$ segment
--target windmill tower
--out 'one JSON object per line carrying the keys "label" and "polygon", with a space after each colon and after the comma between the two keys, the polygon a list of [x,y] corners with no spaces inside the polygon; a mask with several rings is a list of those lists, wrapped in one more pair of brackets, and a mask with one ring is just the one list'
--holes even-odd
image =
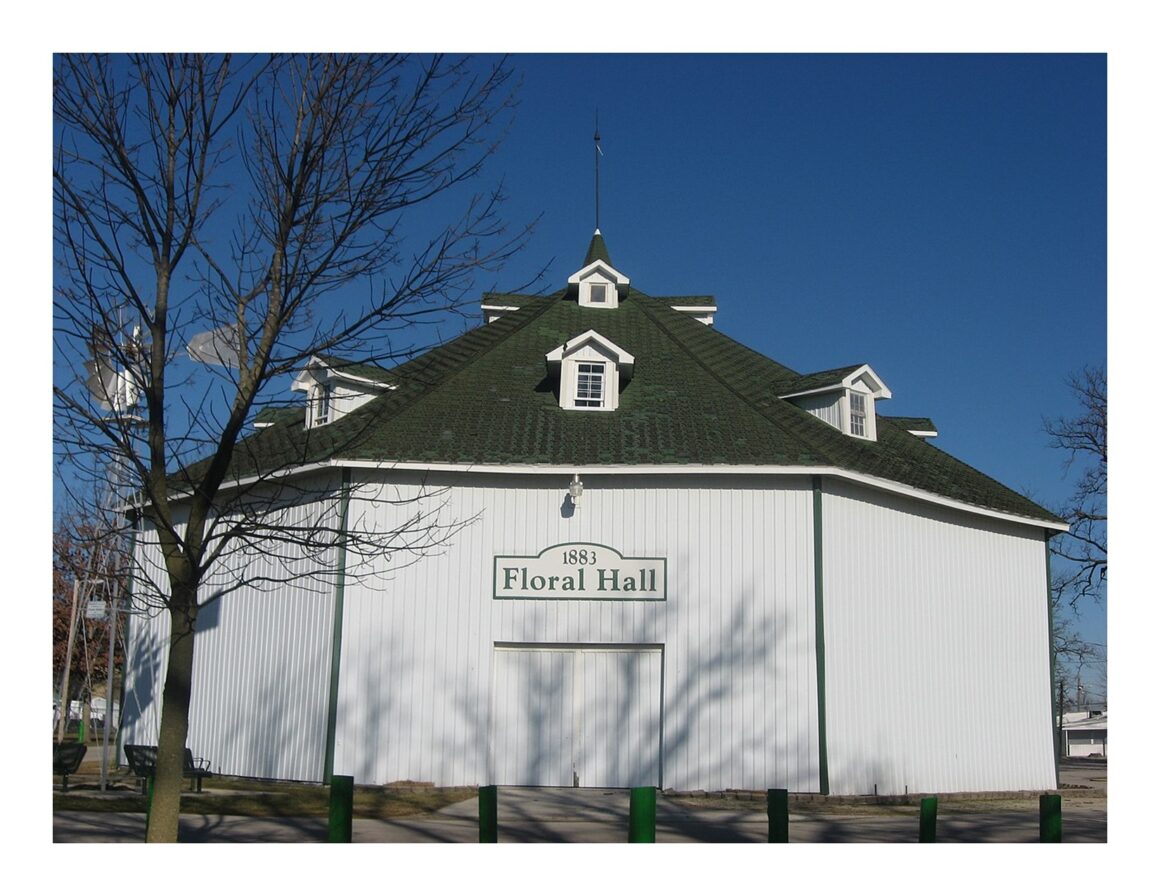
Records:
{"label": "windmill tower", "polygon": [[[108,330],[94,326],[88,345],[89,359],[84,363],[87,374],[85,385],[94,403],[106,415],[101,424],[113,443],[107,457],[101,492],[97,497],[98,511],[124,505],[132,488],[131,446],[143,421],[138,411],[142,393],[141,365],[146,353],[139,325],[118,345]],[[88,568],[74,582],[68,644],[60,689],[60,713],[56,733],[58,742],[64,738],[70,707],[70,675],[78,625],[83,626],[85,620],[103,619],[108,622],[109,639],[101,770],[101,790],[106,788],[108,740],[114,714],[113,673],[120,596],[114,586],[119,579],[116,558],[123,556],[116,534],[110,534],[109,541],[95,547],[88,560]]]}

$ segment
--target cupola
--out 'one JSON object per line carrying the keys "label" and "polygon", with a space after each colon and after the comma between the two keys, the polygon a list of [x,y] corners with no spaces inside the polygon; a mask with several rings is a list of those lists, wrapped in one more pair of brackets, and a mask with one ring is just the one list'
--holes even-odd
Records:
{"label": "cupola", "polygon": [[610,262],[606,244],[598,228],[592,237],[583,267],[569,277],[569,293],[575,295],[580,306],[603,309],[615,309],[628,292],[629,278],[615,269]]}

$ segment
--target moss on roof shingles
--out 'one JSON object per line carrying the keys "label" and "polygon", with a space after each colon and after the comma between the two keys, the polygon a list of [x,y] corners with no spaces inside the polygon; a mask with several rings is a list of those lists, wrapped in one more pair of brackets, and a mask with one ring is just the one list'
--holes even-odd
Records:
{"label": "moss on roof shingles", "polygon": [[[234,472],[245,474],[327,459],[482,465],[733,465],[834,467],[888,480],[989,509],[1054,522],[1057,518],[1027,499],[914,436],[887,417],[881,417],[876,443],[847,436],[776,395],[787,385],[804,377],[669,306],[632,288],[617,309],[582,308],[564,291],[543,298],[520,296],[519,308],[390,371],[394,389],[327,426],[305,431],[300,417],[259,431],[239,445]],[[549,350],[592,328],[636,356],[635,367],[615,413],[562,410],[544,359]]]}

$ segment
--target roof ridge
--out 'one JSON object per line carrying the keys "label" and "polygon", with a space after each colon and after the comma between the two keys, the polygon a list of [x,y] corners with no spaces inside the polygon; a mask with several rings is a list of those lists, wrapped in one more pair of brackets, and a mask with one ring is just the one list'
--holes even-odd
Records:
{"label": "roof ridge", "polygon": [[[455,363],[444,370],[432,381],[423,384],[416,376],[411,376],[410,383],[417,383],[425,388],[395,402],[385,402],[394,405],[389,412],[391,416],[397,416],[445,385],[447,381],[465,368],[501,345],[524,326],[543,314],[552,306],[549,296],[542,303],[532,304],[503,316],[489,324],[472,328],[449,342],[434,348],[414,358],[403,367],[428,358],[433,354],[449,348],[461,339],[491,333],[497,337],[466,354]],[[385,403],[374,409],[375,402],[370,402],[364,406],[367,415],[384,413]],[[381,398],[388,399],[396,394],[389,393]],[[360,408],[353,411],[351,415],[359,412]],[[404,373],[401,378],[406,379],[408,374]]]}
{"label": "roof ridge", "polygon": [[[648,302],[641,302],[640,307],[653,323],[684,350],[686,354],[727,391],[768,422],[776,426],[784,426],[783,422],[775,419],[768,413],[768,409],[760,407],[752,398],[736,388],[733,383],[723,377],[700,357],[699,353],[684,340],[674,333],[648,306]],[[816,439],[813,435],[794,432],[795,437],[806,443],[807,447],[821,459],[832,464],[835,463],[829,452],[819,447]],[[734,345],[742,345],[719,331],[713,331],[718,336],[727,340]],[[639,292],[640,297],[654,301],[660,301],[653,297]],[[810,419],[815,419],[806,412],[800,412]]]}
{"label": "roof ridge", "polygon": [[834,374],[852,371],[864,366],[870,366],[865,362],[858,362],[806,373],[799,375],[803,378]]}

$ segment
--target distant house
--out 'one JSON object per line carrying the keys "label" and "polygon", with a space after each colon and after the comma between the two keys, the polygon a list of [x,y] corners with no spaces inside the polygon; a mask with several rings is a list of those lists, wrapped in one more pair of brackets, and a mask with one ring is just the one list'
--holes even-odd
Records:
{"label": "distant house", "polygon": [[1063,713],[1064,750],[1063,755],[1069,757],[1107,756],[1107,713],[1100,711],[1084,711],[1078,712]]}
{"label": "distant house", "polygon": [[[282,533],[354,525],[394,533],[418,512],[470,522],[437,547],[366,558],[357,577],[341,537],[330,550],[309,555],[286,536],[225,553],[206,581],[229,593],[199,618],[188,746],[230,775],[321,781],[340,773],[368,785],[409,779],[436,783],[603,787],[656,786],[678,790],[766,789],[843,794],[1049,789],[1056,786],[1046,541],[1068,527],[1058,517],[931,444],[938,432],[931,419],[881,413],[892,392],[873,367],[860,361],[815,372],[795,371],[718,332],[711,295],[646,295],[614,266],[598,230],[582,267],[554,295],[485,294],[482,326],[391,370],[319,354],[290,386],[304,401],[261,418],[235,453],[233,478],[283,489],[253,511],[281,516]],[[124,739],[149,744],[157,737],[168,633],[166,616],[134,621],[128,658]],[[796,328],[781,308],[785,342],[812,339],[824,350],[829,311],[819,303]],[[157,536],[145,524],[135,543],[141,569],[163,582]],[[946,402],[1003,401],[975,394],[974,383],[947,381]],[[868,301],[866,316],[890,313]]]}

